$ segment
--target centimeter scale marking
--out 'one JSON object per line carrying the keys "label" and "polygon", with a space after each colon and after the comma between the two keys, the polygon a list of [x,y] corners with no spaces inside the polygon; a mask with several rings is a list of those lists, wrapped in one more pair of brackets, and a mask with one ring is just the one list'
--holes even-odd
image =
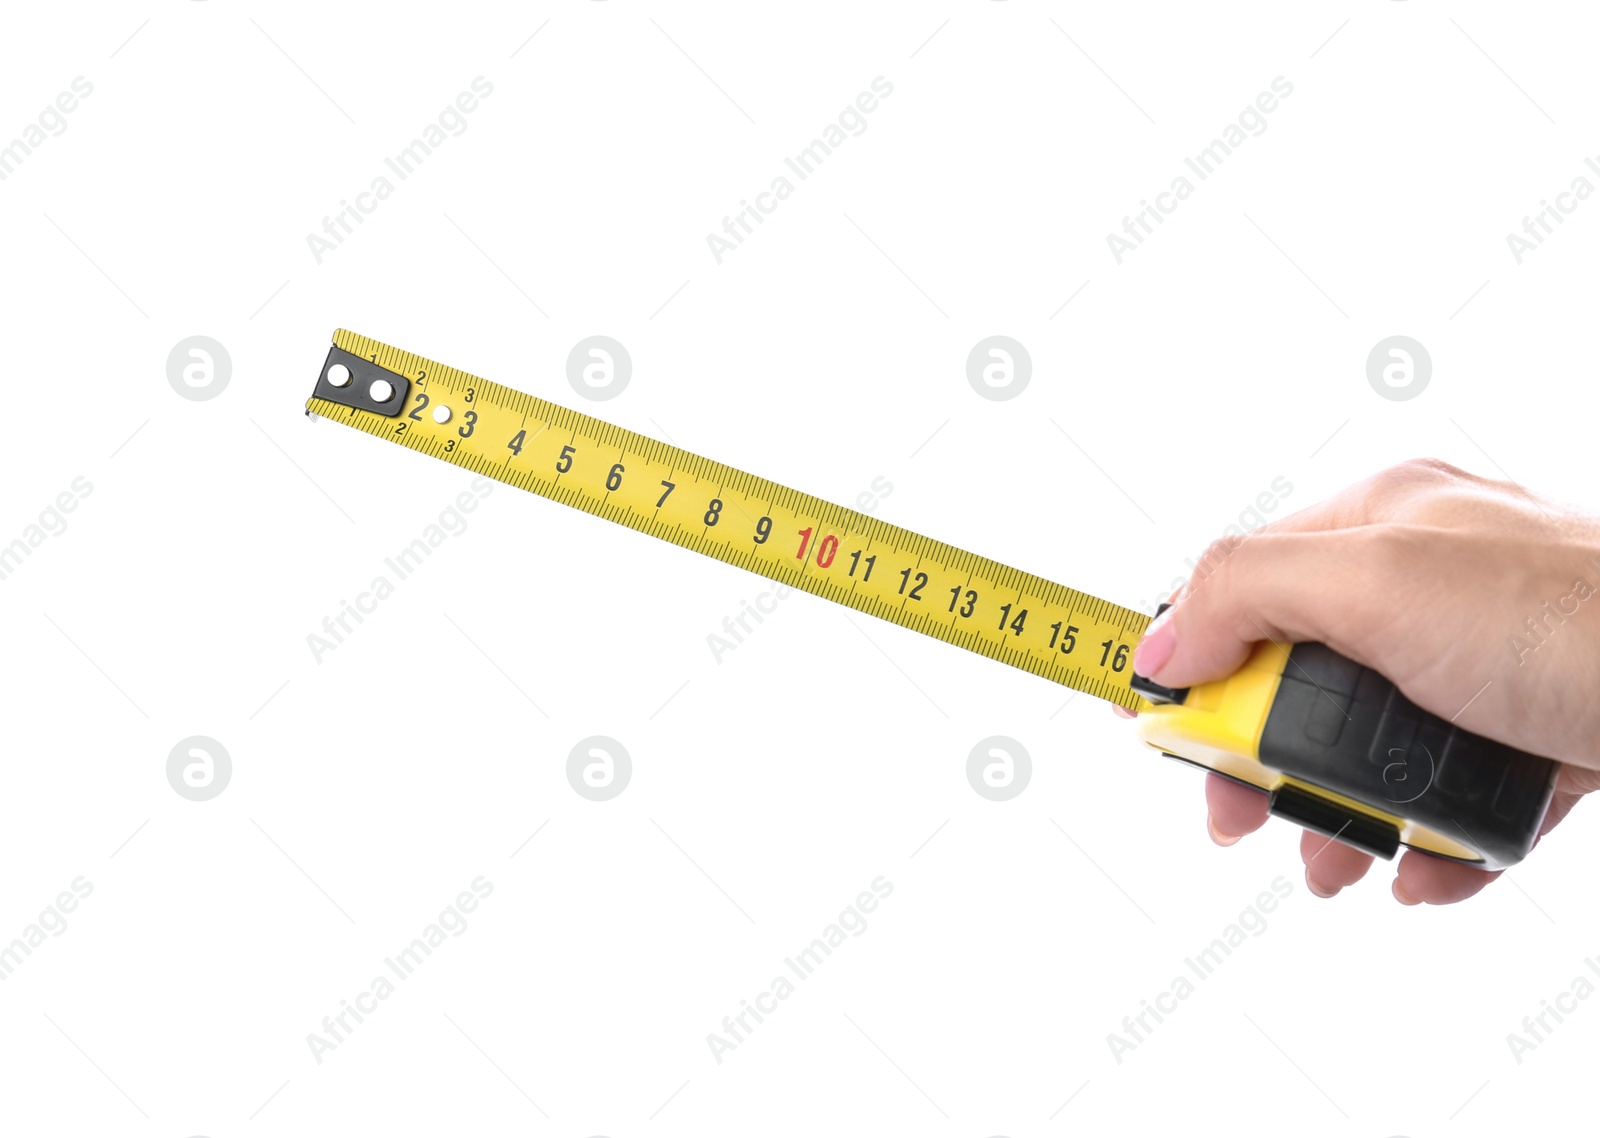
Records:
{"label": "centimeter scale marking", "polygon": [[[406,407],[394,417],[311,397],[306,410],[556,502],[560,502],[1131,709],[1145,704],[1129,687],[1132,650],[1152,618],[591,417],[342,329],[333,334],[334,345],[411,380]],[[441,405],[451,410],[445,423],[434,420]]]}

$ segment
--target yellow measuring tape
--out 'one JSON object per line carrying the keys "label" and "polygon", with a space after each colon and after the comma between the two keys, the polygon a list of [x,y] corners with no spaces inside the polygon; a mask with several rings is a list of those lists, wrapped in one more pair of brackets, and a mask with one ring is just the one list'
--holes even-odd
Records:
{"label": "yellow measuring tape", "polygon": [[1151,618],[884,522],[373,340],[339,330],[306,410],[360,430],[970,650],[1141,713],[1138,732],[1148,746],[1268,793],[1271,812],[1377,856],[1392,857],[1402,844],[1490,869],[1513,864],[1529,851],[1553,791],[1557,764],[1466,732],[1409,702],[1388,680],[1320,644],[1261,644],[1234,676],[1176,691],[1134,677],[1131,655]]}
{"label": "yellow measuring tape", "polygon": [[532,492],[1132,709],[1148,705],[1129,688],[1133,651],[1150,617],[543,400],[341,329],[307,410],[521,489]]}

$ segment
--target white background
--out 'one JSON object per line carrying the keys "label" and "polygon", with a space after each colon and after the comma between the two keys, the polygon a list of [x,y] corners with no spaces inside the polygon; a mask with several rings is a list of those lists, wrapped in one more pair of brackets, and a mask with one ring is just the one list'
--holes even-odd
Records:
{"label": "white background", "polygon": [[[1536,1131],[1588,1110],[1600,1003],[1589,1001],[1519,1065],[1505,1039],[1600,953],[1589,868],[1600,848],[1586,808],[1479,899],[1447,910],[1398,907],[1382,870],[1327,904],[1304,888],[1293,828],[1277,822],[1228,851],[1206,840],[1198,776],[1150,755],[1103,705],[917,635],[795,594],[719,665],[705,638],[768,586],[751,575],[503,487],[320,664],[306,641],[468,486],[464,472],[300,413],[335,327],[346,327],[842,502],[887,478],[878,516],[1128,605],[1145,607],[1279,475],[1297,508],[1400,458],[1429,454],[1592,506],[1596,203],[1586,203],[1519,266],[1504,240],[1600,153],[1594,26],[1583,6],[1352,2],[1091,8],[1063,3],[264,5],[168,1],[9,10],[0,83],[0,141],[19,136],[80,75],[94,90],[0,185],[7,421],[0,544],[19,537],[80,476],[93,490],[1,585],[7,741],[0,821],[0,942],[18,936],[79,875],[94,891],[0,986],[0,1082],[6,1130],[36,1134],[1052,1134],[1184,1131],[1418,1136]],[[1105,1039],[1281,874],[1293,889],[1266,926],[1120,1064]],[[705,1041],[880,874],[894,886],[867,925],[720,1064]],[[1294,94],[1120,266],[1105,240],[1280,75]],[[306,1040],[479,875],[494,892],[423,966],[319,1064]],[[720,265],[705,240],[881,75],[893,96]],[[494,92],[320,264],[306,241],[480,75]],[[619,399],[588,404],[566,383],[566,353],[593,333],[623,342],[634,374]],[[1026,344],[1034,374],[1018,399],[979,399],[964,376],[968,350],[994,333]],[[1434,376],[1414,401],[1381,399],[1365,378],[1369,349],[1397,333],[1427,346]],[[998,733],[1029,749],[1032,781],[1008,803],[980,798],[964,774],[972,744]],[[564,773],[572,745],[598,733],[626,746],[634,776],[609,803],[580,798]],[[193,803],[167,783],[168,751],[191,734],[220,741],[234,768],[220,796]],[[194,334],[225,345],[232,379],[214,400],[183,399],[167,382],[167,353]]]}

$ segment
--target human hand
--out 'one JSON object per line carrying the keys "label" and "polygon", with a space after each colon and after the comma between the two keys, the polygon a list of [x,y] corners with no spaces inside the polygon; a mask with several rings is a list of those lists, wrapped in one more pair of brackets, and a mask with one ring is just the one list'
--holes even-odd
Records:
{"label": "human hand", "polygon": [[[1382,472],[1316,505],[1211,547],[1168,611],[1150,626],[1135,652],[1134,670],[1163,686],[1181,688],[1231,675],[1258,641],[1318,641],[1385,675],[1414,703],[1468,730],[1563,763],[1541,835],[1561,820],[1581,796],[1600,787],[1600,562],[1600,520],[1556,506],[1513,484],[1482,479],[1435,460],[1413,460]],[[1499,875],[1409,849],[1400,859],[1391,891],[1402,904],[1450,904],[1474,895]],[[1208,830],[1217,843],[1230,846],[1268,819],[1266,794],[1212,774],[1207,779]],[[1327,898],[1366,874],[1373,857],[1307,830],[1300,842],[1308,889]]]}

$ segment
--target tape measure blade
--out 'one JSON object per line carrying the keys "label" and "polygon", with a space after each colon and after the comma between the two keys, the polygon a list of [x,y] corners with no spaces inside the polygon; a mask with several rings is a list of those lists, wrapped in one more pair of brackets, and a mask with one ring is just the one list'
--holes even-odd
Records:
{"label": "tape measure blade", "polygon": [[407,380],[409,403],[390,416],[312,396],[306,410],[509,485],[629,527],[1124,707],[1138,708],[1143,702],[1129,687],[1132,651],[1150,617],[624,428],[340,328],[333,336],[335,346]]}

